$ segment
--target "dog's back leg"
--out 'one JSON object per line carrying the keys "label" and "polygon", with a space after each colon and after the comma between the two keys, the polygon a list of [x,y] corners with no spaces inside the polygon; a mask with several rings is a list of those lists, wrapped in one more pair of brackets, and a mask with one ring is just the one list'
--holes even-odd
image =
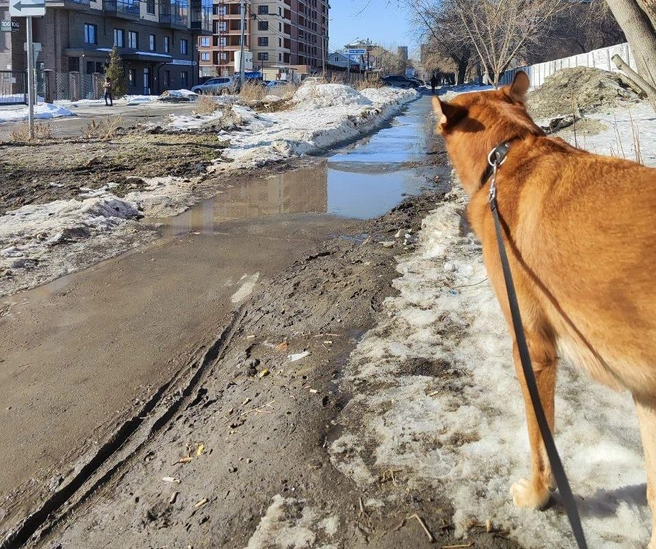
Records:
{"label": "dog's back leg", "polygon": [[656,398],[652,397],[634,395],[634,400],[636,404],[639,423],[645,458],[645,464],[647,475],[647,498],[652,514],[652,536],[648,549],[656,549]]}
{"label": "dog's back leg", "polygon": [[[527,507],[536,509],[544,507],[550,499],[550,491],[555,490],[555,484],[527,387],[525,381],[518,350],[516,343],[513,344],[513,355],[518,377],[520,381],[525,405],[531,452],[531,480],[521,479],[514,483],[511,489],[514,504],[519,507]],[[552,433],[554,429],[554,401],[557,366],[556,346],[554,340],[543,331],[537,332],[526,330],[526,337],[542,405]]]}

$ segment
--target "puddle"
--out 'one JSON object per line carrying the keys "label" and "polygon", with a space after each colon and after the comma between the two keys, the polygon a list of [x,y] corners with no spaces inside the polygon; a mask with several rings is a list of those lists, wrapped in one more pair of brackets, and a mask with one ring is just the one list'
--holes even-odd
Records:
{"label": "puddle", "polygon": [[426,140],[431,130],[427,131],[429,98],[423,98],[410,104],[406,113],[394,119],[390,125],[371,136],[339,150],[332,156],[319,160],[311,166],[261,179],[255,179],[228,190],[198,204],[186,212],[173,218],[145,220],[162,223],[168,236],[191,232],[213,233],[221,223],[232,220],[277,215],[305,213],[320,213],[360,219],[367,219],[382,215],[402,201],[404,196],[418,194],[429,182],[415,167],[426,160]]}

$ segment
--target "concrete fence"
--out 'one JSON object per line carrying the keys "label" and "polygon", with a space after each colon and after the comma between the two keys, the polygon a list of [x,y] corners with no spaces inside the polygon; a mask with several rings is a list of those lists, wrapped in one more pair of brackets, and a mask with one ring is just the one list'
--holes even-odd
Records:
{"label": "concrete fence", "polygon": [[581,67],[585,67],[596,68],[608,71],[619,72],[615,65],[611,59],[617,53],[632,69],[636,70],[635,61],[627,43],[623,43],[605,48],[599,49],[569,57],[528,66],[519,67],[504,72],[500,78],[499,85],[505,85],[511,83],[516,72],[521,70],[527,73],[530,79],[531,87],[537,87],[543,84],[546,79],[559,70],[564,68]]}

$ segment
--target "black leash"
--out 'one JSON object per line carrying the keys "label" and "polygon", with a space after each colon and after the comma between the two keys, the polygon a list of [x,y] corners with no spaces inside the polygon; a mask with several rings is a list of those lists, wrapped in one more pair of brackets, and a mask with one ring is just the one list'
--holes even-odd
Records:
{"label": "black leash", "polygon": [[499,218],[496,196],[496,177],[497,169],[504,162],[508,148],[508,143],[504,143],[491,151],[488,157],[488,162],[492,171],[492,179],[489,194],[489,201],[494,220],[496,237],[498,245],[516,340],[520,356],[523,372],[539,427],[555,479],[560,493],[579,549],[588,549],[580,518],[574,498],[542,406],[524,332],[515,288],[502,236],[502,230]]}

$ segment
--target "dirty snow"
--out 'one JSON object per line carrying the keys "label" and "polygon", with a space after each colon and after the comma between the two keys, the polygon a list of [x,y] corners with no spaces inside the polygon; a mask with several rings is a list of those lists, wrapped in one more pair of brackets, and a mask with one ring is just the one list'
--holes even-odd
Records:
{"label": "dirty snow", "polygon": [[[338,469],[361,485],[375,482],[385,470],[400,470],[411,488],[418,487],[450,496],[455,511],[454,520],[460,534],[466,536],[467,528],[488,521],[528,548],[569,547],[575,542],[561,504],[544,512],[515,509],[509,491],[513,481],[529,475],[529,451],[522,399],[511,358],[511,339],[487,277],[475,235],[461,233],[461,219],[465,214],[466,198],[458,185],[424,221],[417,252],[398,258],[401,277],[394,282],[401,295],[385,302],[386,320],[369,332],[352,355],[345,377],[346,391],[355,395],[342,414],[343,434],[331,447],[332,461]],[[645,546],[650,538],[651,517],[645,498],[646,478],[636,415],[630,395],[616,393],[594,382],[565,362],[560,369],[556,402],[556,441],[578,503],[589,546],[615,549]],[[594,114],[608,129],[577,144],[596,152],[634,159],[633,136],[638,135],[643,162],[656,167],[656,117],[646,105]],[[407,363],[424,365],[427,375],[409,375]],[[373,446],[375,462],[364,458]]]}
{"label": "dirty snow", "polygon": [[[41,103],[34,106],[34,119],[49,119],[61,117],[75,116],[77,115],[62,105],[56,105],[48,103]],[[0,111],[0,122],[29,120],[29,108],[25,107],[17,110],[4,110]]]}
{"label": "dirty snow", "polygon": [[[0,283],[0,295],[35,286],[76,270],[88,266],[91,258],[97,260],[117,254],[137,244],[139,224],[135,219],[145,214],[149,219],[176,215],[193,205],[195,200],[188,181],[173,177],[147,179],[147,186],[122,198],[114,196],[110,186],[72,200],[42,205],[30,205],[0,216],[0,250],[15,250],[20,256],[0,254],[0,272],[6,272]],[[389,88],[359,92],[348,86],[334,84],[312,85],[299,88],[292,110],[266,115],[259,114],[247,107],[234,104],[234,98],[224,98],[234,123],[229,129],[218,132],[218,138],[231,142],[224,155],[236,161],[214,163],[213,170],[222,173],[316,152],[369,132],[399,111],[405,103],[417,97],[417,92]],[[182,131],[210,124],[225,115],[222,109],[208,115],[172,116],[167,129]],[[46,116],[70,116],[75,114],[63,106],[41,104],[36,110]],[[14,120],[27,115],[27,109],[0,110],[0,122]],[[111,205],[107,210],[93,215],[89,212],[98,206],[98,200]],[[152,96],[130,96],[127,102],[141,102],[154,100]],[[153,230],[144,230],[141,242],[152,238]],[[117,216],[115,210],[134,212],[129,216]],[[90,247],[97,251],[93,254],[85,254]],[[115,239],[107,238],[113,232]],[[57,237],[61,233],[69,237]]]}

